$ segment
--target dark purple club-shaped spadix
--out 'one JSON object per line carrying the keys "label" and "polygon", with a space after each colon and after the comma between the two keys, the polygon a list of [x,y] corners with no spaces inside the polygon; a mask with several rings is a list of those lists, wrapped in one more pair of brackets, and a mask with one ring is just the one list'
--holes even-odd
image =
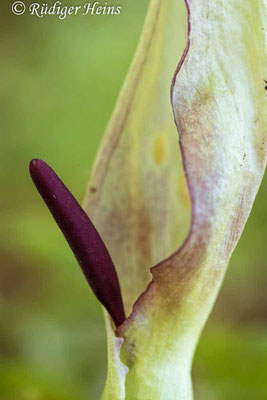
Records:
{"label": "dark purple club-shaped spadix", "polygon": [[52,169],[43,160],[33,159],[30,164],[30,173],[35,185],[69,244],[90,286],[98,299],[110,314],[116,326],[119,326],[125,320],[125,316],[119,283],[116,271],[111,258],[105,245],[96,229],[85,212],[67,188]]}

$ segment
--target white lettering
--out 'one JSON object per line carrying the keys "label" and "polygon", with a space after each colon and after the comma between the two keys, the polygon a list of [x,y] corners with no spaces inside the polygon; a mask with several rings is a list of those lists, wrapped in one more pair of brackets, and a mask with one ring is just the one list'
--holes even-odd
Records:
{"label": "white lettering", "polygon": [[46,3],[41,4],[37,3],[33,3],[29,5],[30,15],[34,15],[41,19],[44,16],[52,15],[56,15],[61,20],[66,20],[67,16],[74,15],[78,15],[79,11],[83,8],[83,15],[119,15],[121,11],[121,6],[116,6],[110,5],[106,2],[101,5],[99,1],[91,2],[84,4],[84,6],[67,5],[63,6],[62,5],[61,1],[55,1],[51,7]]}
{"label": "white lettering", "polygon": [[[48,11],[48,14],[51,15],[55,15],[57,13],[58,15],[58,11],[60,8],[59,6],[62,4],[58,1],[56,1],[53,6],[50,7]],[[57,7],[57,12],[56,10]]]}
{"label": "white lettering", "polygon": [[115,15],[119,15],[121,12],[121,6],[117,6],[116,8]]}
{"label": "white lettering", "polygon": [[68,11],[68,7],[66,6],[64,6],[61,10],[60,12],[59,19],[64,20],[66,18]]}
{"label": "white lettering", "polygon": [[75,14],[76,16],[78,12],[81,8],[81,6],[75,6]]}
{"label": "white lettering", "polygon": [[91,3],[88,3],[84,5],[84,8],[87,10],[82,14],[84,15],[88,15],[89,11],[90,12],[92,16],[94,13],[95,8],[98,3],[99,5],[99,2],[94,2],[92,7],[91,8]]}
{"label": "white lettering", "polygon": [[39,14],[38,9],[40,8],[40,4],[36,3],[32,3],[34,4],[31,4],[29,8],[30,12],[30,15],[34,15],[34,14],[38,16],[40,18],[43,16]]}

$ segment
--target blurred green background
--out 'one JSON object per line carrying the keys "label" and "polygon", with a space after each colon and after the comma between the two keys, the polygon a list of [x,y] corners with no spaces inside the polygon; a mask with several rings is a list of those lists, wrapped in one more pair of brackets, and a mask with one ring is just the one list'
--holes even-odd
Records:
{"label": "blurred green background", "polygon": [[[101,309],[88,286],[60,232],[39,197],[29,177],[28,162],[33,157],[42,158],[52,165],[78,199],[82,201],[94,157],[135,49],[148,4],[147,0],[121,0],[122,12],[120,16],[72,17],[60,22],[56,17],[39,19],[24,15],[19,17],[12,14],[10,0],[1,4],[0,23],[1,29],[0,52],[1,147],[0,270],[0,400],[94,400],[100,397],[106,374],[106,355],[105,332]],[[267,399],[267,284],[266,213],[267,186],[266,179],[261,188],[240,243],[232,258],[222,291],[202,337],[195,359],[193,373],[196,400],[223,400],[227,399],[254,400]],[[180,41],[185,41],[186,21],[184,21],[184,35]]]}

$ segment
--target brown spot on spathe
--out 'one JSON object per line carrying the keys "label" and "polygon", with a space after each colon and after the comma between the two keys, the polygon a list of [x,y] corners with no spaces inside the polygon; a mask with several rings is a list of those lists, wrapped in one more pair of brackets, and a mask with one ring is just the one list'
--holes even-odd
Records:
{"label": "brown spot on spathe", "polygon": [[165,140],[163,136],[157,136],[156,140],[154,141],[153,148],[153,157],[156,163],[156,164],[161,165],[163,162],[165,158],[166,149],[165,148]]}

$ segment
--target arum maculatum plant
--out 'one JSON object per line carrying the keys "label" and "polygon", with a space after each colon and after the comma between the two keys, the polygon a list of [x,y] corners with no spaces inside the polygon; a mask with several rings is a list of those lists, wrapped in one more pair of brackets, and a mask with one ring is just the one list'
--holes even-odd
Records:
{"label": "arum maculatum plant", "polygon": [[188,43],[171,83],[171,107],[169,100],[170,81],[177,64],[177,43],[179,39],[179,16],[181,5],[179,0],[152,0],[137,52],[113,114],[97,158],[88,189],[84,211],[50,167],[41,160],[32,160],[30,171],[35,184],[66,238],[95,294],[105,309],[108,344],[108,373],[103,400],[172,400],[193,399],[190,374],[192,359],[198,339],[216,298],[229,260],[245,225],[262,178],[266,163],[266,44],[266,0],[188,0]]}

